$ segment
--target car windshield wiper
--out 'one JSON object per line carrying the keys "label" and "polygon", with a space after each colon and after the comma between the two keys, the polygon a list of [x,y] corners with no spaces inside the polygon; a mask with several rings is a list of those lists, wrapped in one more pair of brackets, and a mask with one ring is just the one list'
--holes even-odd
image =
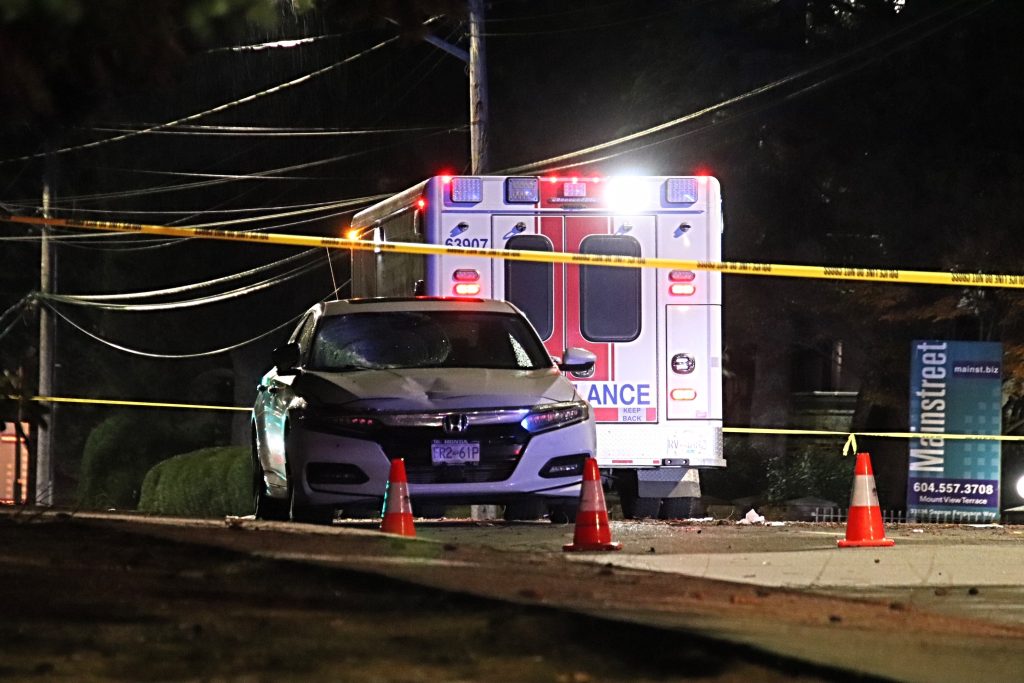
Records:
{"label": "car windshield wiper", "polygon": [[330,372],[345,372],[356,371],[373,370],[379,368],[368,366],[349,364],[351,365],[332,366],[324,368],[321,371]]}

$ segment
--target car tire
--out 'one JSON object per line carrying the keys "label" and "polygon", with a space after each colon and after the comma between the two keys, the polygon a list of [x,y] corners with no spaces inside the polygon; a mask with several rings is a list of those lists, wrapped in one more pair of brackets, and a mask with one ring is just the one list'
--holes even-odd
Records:
{"label": "car tire", "polygon": [[526,499],[516,501],[506,504],[503,513],[503,519],[506,521],[533,521],[542,519],[547,512],[547,506],[541,499]]}
{"label": "car tire", "polygon": [[568,524],[575,523],[579,505],[578,501],[553,504],[549,505],[549,519],[552,523],[559,524]]}
{"label": "car tire", "polygon": [[638,482],[636,470],[617,471],[614,480],[614,484],[618,493],[623,516],[626,519],[639,519],[658,518],[662,502],[661,498],[642,497],[638,495]]}
{"label": "car tire", "polygon": [[335,509],[333,506],[311,505],[300,504],[296,499],[296,494],[294,485],[290,486],[291,493],[290,498],[290,517],[293,522],[322,525],[332,525],[335,515]]}
{"label": "car tire", "polygon": [[624,519],[647,519],[658,518],[663,499],[657,498],[643,497],[635,496],[621,496],[620,501]]}
{"label": "car tire", "polygon": [[288,484],[289,496],[288,500],[289,516],[292,522],[323,525],[329,525],[333,523],[336,509],[332,506],[310,505],[306,504],[298,498],[298,491],[301,485],[293,476],[291,466],[286,453],[286,473]]}
{"label": "car tire", "polygon": [[665,498],[662,503],[660,513],[660,518],[665,519],[686,519],[700,516],[702,512],[700,499],[695,497],[680,497],[678,498]]}
{"label": "car tire", "polygon": [[253,508],[255,518],[259,520],[278,521],[287,521],[289,517],[289,500],[273,498],[269,495],[264,478],[261,464],[257,455],[254,442],[253,449]]}

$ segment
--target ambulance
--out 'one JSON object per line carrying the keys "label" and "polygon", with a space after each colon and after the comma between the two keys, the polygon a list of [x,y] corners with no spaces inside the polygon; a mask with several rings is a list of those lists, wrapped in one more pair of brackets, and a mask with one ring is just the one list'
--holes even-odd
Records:
{"label": "ambulance", "polygon": [[680,516],[689,512],[699,494],[699,469],[724,467],[722,432],[722,354],[720,273],[680,268],[628,268],[585,263],[587,255],[651,257],[689,261],[720,261],[723,224],[719,181],[710,176],[654,177],[436,176],[354,215],[348,236],[377,243],[418,243],[480,249],[556,252],[579,255],[579,264],[491,258],[459,253],[424,254],[396,252],[380,248],[352,251],[352,297],[381,297],[418,295],[477,297],[507,300],[526,314],[554,358],[573,346],[593,351],[598,361],[590,372],[569,375],[597,418],[597,463],[619,492],[626,517]]}

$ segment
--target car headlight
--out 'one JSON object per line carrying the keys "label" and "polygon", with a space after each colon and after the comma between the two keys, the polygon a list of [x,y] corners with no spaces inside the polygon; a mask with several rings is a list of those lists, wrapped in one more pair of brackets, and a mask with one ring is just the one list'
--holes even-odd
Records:
{"label": "car headlight", "polygon": [[521,420],[522,427],[532,433],[537,433],[574,424],[589,419],[589,408],[587,403],[579,401],[573,402],[553,404],[532,409],[528,415]]}

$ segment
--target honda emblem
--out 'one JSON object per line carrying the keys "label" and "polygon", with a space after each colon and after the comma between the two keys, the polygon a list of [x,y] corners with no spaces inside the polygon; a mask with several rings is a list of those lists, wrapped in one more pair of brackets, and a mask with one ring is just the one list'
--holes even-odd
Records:
{"label": "honda emblem", "polygon": [[450,434],[459,434],[463,433],[468,429],[469,425],[468,417],[464,414],[450,414],[445,416],[442,422],[445,433]]}

